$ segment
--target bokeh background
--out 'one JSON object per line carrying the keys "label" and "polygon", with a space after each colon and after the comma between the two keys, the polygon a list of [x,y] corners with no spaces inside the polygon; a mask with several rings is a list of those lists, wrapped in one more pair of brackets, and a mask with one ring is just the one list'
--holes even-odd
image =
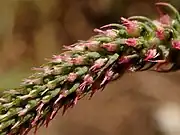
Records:
{"label": "bokeh background", "polygon": [[[126,17],[134,15],[143,15],[156,20],[158,16],[154,3],[159,0],[0,0],[0,90],[12,88],[18,86],[23,78],[28,76],[31,72],[30,68],[33,66],[39,66],[45,62],[44,58],[48,58],[55,54],[61,53],[63,45],[71,44],[79,40],[85,40],[94,34],[93,29],[112,22],[119,22],[121,16]],[[90,102],[86,98],[79,102],[77,106],[62,117],[60,113],[51,123],[48,129],[41,128],[37,134],[40,135],[123,135],[180,135],[180,113],[179,109],[180,97],[180,72],[162,74],[151,72],[144,72],[124,75],[119,81],[113,82],[102,92],[98,92]],[[168,2],[172,4],[178,9],[180,9],[180,0],[161,0],[164,2]]]}

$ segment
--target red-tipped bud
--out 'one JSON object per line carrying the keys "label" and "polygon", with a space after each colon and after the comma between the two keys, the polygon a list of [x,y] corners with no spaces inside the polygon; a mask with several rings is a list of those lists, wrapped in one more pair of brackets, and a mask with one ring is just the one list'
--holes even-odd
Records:
{"label": "red-tipped bud", "polygon": [[65,54],[63,55],[53,55],[53,60],[51,61],[56,62],[69,61],[70,59],[70,55],[69,54]]}
{"label": "red-tipped bud", "polygon": [[75,73],[70,73],[67,78],[68,81],[70,82],[74,82],[77,77],[77,74]]}
{"label": "red-tipped bud", "polygon": [[93,83],[94,82],[93,77],[88,74],[84,77],[84,83],[85,81],[87,85],[88,83],[88,85]]}
{"label": "red-tipped bud", "polygon": [[52,62],[58,63],[62,62],[62,56],[60,55],[53,55]]}
{"label": "red-tipped bud", "polygon": [[73,58],[71,59],[71,63],[77,65],[79,65],[83,63],[84,59],[82,56],[77,56],[79,57]]}
{"label": "red-tipped bud", "polygon": [[117,33],[115,31],[111,30],[106,30],[106,36],[110,37],[115,38],[117,37]]}
{"label": "red-tipped bud", "polygon": [[180,50],[180,40],[172,40],[172,47],[176,49]]}
{"label": "red-tipped bud", "polygon": [[82,84],[81,84],[79,88],[81,92],[82,91],[83,91],[87,85],[89,85],[93,83],[94,82],[93,77],[88,74],[84,77],[83,81],[84,80]]}
{"label": "red-tipped bud", "polygon": [[158,54],[156,49],[149,49],[146,54],[146,58],[143,60],[147,61],[151,59],[155,58],[160,54]]}
{"label": "red-tipped bud", "polygon": [[99,58],[101,59],[96,60],[94,64],[90,69],[90,70],[95,71],[103,66],[108,59],[106,58],[102,59],[104,58]]}
{"label": "red-tipped bud", "polygon": [[81,45],[77,45],[73,47],[71,46],[65,46],[63,47],[67,50],[74,51],[84,51],[85,47]]}
{"label": "red-tipped bud", "polygon": [[129,38],[125,40],[125,44],[127,44],[129,46],[136,47],[138,43],[138,39],[134,38]]}
{"label": "red-tipped bud", "polygon": [[113,52],[117,50],[117,44],[111,43],[103,43],[102,46],[104,48],[108,51],[111,52]]}
{"label": "red-tipped bud", "polygon": [[171,25],[172,20],[168,14],[161,16],[159,20],[159,22],[161,22],[163,24],[167,25]]}
{"label": "red-tipped bud", "polygon": [[110,81],[114,74],[114,73],[110,68],[106,73],[104,78],[100,85],[102,86],[103,85],[108,81]]}
{"label": "red-tipped bud", "polygon": [[156,31],[156,37],[160,39],[160,40],[164,40],[165,39],[165,35],[164,28],[158,28]]}
{"label": "red-tipped bud", "polygon": [[88,49],[92,51],[96,51],[99,50],[99,41],[89,41],[83,44],[83,45],[88,48]]}
{"label": "red-tipped bud", "polygon": [[122,22],[126,28],[127,31],[130,36],[137,37],[140,35],[140,29],[138,23],[137,25],[137,21],[131,21],[125,18],[121,17]]}
{"label": "red-tipped bud", "polygon": [[113,30],[108,30],[104,31],[96,28],[95,30],[94,28],[94,32],[96,32],[104,35],[112,38],[116,38],[117,36],[117,32]]}
{"label": "red-tipped bud", "polygon": [[118,64],[119,62],[119,64],[128,63],[130,59],[128,57],[124,56],[122,56],[119,60]]}

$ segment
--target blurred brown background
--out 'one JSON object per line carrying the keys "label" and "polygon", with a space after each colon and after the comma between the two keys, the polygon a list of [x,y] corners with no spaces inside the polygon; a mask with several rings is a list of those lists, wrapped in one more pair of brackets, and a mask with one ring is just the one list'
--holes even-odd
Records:
{"label": "blurred brown background", "polygon": [[[22,78],[28,76],[30,72],[30,67],[39,65],[46,61],[43,59],[50,57],[54,54],[60,53],[63,45],[67,45],[75,42],[78,40],[86,40],[93,34],[92,30],[105,24],[119,21],[120,16],[125,17],[135,15],[144,15],[151,18],[155,18],[158,16],[154,3],[159,0],[0,0],[0,85],[0,89],[6,89],[18,86]],[[38,133],[38,135],[120,135],[180,135],[180,121],[176,121],[177,124],[169,129],[161,127],[156,121],[155,116],[159,118],[159,114],[158,114],[154,116],[158,109],[163,107],[167,103],[172,102],[175,107],[171,107],[176,111],[162,115],[162,120],[166,120],[166,118],[179,120],[180,115],[178,114],[179,100],[180,95],[179,82],[180,73],[178,72],[165,74],[160,74],[152,72],[144,72],[142,73],[127,74],[118,81],[114,82],[108,86],[104,92],[100,92],[90,101],[86,99],[82,101],[73,109],[67,113],[64,117],[58,116],[51,123],[49,128],[47,129],[42,128]],[[177,8],[180,9],[180,0],[163,0],[172,4]],[[166,132],[161,134],[160,130]],[[177,116],[175,118],[171,116]]]}

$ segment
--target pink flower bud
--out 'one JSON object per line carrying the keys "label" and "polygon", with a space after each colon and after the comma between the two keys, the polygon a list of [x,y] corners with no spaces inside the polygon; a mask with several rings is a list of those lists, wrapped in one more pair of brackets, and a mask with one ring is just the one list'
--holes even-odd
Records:
{"label": "pink flower bud", "polygon": [[74,51],[84,51],[85,47],[81,45],[74,45],[76,46],[71,47],[73,46],[65,46],[63,47],[67,50]]}
{"label": "pink flower bud", "polygon": [[151,59],[155,58],[160,54],[158,54],[156,49],[149,49],[146,54],[146,58],[143,60],[147,61]]}
{"label": "pink flower bud", "polygon": [[95,27],[94,32],[96,32],[100,34],[104,34],[106,33],[102,30],[96,28]]}
{"label": "pink flower bud", "polygon": [[99,48],[99,41],[89,41],[83,44],[83,45],[89,49],[89,50],[93,51],[97,51]]}
{"label": "pink flower bud", "polygon": [[108,59],[106,58],[102,59],[101,57],[100,59],[96,60],[94,64],[90,69],[90,70],[95,71],[97,69],[101,68],[105,63]]}
{"label": "pink flower bud", "polygon": [[23,128],[21,132],[22,135],[25,135],[29,133],[29,131],[33,128],[29,127],[27,128]]}
{"label": "pink flower bud", "polygon": [[137,21],[131,21],[125,18],[121,17],[122,22],[126,28],[127,31],[129,35],[136,37],[138,37],[140,34],[140,29],[137,23]]}
{"label": "pink flower bud", "polygon": [[110,81],[114,74],[114,73],[110,68],[105,74],[105,76],[103,80],[100,85],[102,86],[103,85],[108,81]]}
{"label": "pink flower bud", "polygon": [[35,126],[37,122],[40,118],[41,115],[39,114],[38,113],[31,123],[32,127],[34,127]]}
{"label": "pink flower bud", "polygon": [[80,85],[79,90],[83,91],[84,90],[86,86],[92,84],[94,82],[93,77],[88,74],[84,77],[83,81],[84,82]]}
{"label": "pink flower bud", "polygon": [[68,81],[71,82],[75,82],[73,81],[77,78],[77,74],[75,73],[70,73],[67,78]]}
{"label": "pink flower bud", "polygon": [[158,28],[156,31],[156,37],[160,39],[160,40],[164,40],[165,38],[164,28]]}
{"label": "pink flower bud", "polygon": [[59,94],[59,96],[55,101],[53,105],[55,106],[62,98],[66,96],[65,94],[63,95],[64,94]]}
{"label": "pink flower bud", "polygon": [[117,32],[116,32],[113,30],[108,30],[104,31],[96,28],[95,30],[94,28],[94,32],[96,32],[104,35],[112,38],[116,38],[117,36]]}
{"label": "pink flower bud", "polygon": [[79,65],[83,63],[84,59],[82,56],[77,56],[79,57],[73,58],[71,59],[71,63],[77,65]]}
{"label": "pink flower bud", "polygon": [[176,49],[180,50],[180,40],[172,40],[172,47]]}
{"label": "pink flower bud", "polygon": [[102,46],[104,48],[108,51],[113,52],[117,50],[117,44],[111,43],[103,43]]}
{"label": "pink flower bud", "polygon": [[163,24],[167,25],[171,25],[171,22],[172,20],[168,14],[161,16],[159,20],[159,22],[161,22]]}
{"label": "pink flower bud", "polygon": [[119,60],[118,64],[119,62],[119,64],[128,63],[130,59],[128,57],[124,56],[122,56]]}
{"label": "pink flower bud", "polygon": [[111,30],[106,30],[106,36],[114,38],[117,37],[117,33],[115,31]]}
{"label": "pink flower bud", "polygon": [[44,105],[43,101],[37,108],[36,110],[39,114],[41,112]]}
{"label": "pink flower bud", "polygon": [[52,61],[56,62],[69,61],[70,59],[70,55],[69,54],[65,54],[63,55],[53,55],[53,60]]}
{"label": "pink flower bud", "polygon": [[138,45],[138,40],[135,38],[129,38],[125,40],[125,44],[127,44],[129,46],[136,47],[137,43]]}
{"label": "pink flower bud", "polygon": [[62,62],[62,56],[60,55],[53,55],[53,60],[51,61],[56,62]]}
{"label": "pink flower bud", "polygon": [[87,85],[88,83],[88,85],[93,83],[94,82],[93,77],[88,74],[84,77],[84,83],[85,81]]}
{"label": "pink flower bud", "polygon": [[73,106],[76,105],[79,99],[79,98],[80,97],[76,96],[73,102]]}
{"label": "pink flower bud", "polygon": [[35,84],[40,84],[41,83],[41,79],[31,79],[27,78],[23,80],[22,85],[26,85],[26,84],[30,85]]}

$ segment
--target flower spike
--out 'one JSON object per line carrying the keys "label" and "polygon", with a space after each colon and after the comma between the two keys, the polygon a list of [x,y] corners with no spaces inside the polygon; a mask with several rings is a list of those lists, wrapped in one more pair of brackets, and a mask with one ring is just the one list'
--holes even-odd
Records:
{"label": "flower spike", "polygon": [[[35,129],[34,134],[41,126],[45,125],[47,128],[48,125],[61,108],[63,110],[63,114],[69,109],[76,105],[78,101],[88,94],[90,98],[97,92],[104,90],[105,86],[114,80],[115,80],[127,72],[135,72],[147,70],[153,70],[159,72],[167,72],[177,70],[176,54],[173,51],[180,51],[180,16],[177,10],[173,6],[168,3],[159,2],[155,5],[169,7],[175,14],[177,18],[171,18],[167,13],[156,20],[153,20],[147,17],[139,16],[133,16],[126,19],[126,18],[121,17],[121,24],[115,23],[105,25],[99,28],[94,29],[95,35],[85,41],[80,40],[73,44],[64,46],[64,52],[58,55],[53,55],[52,58],[46,59],[49,62],[37,68],[33,68],[34,72],[32,75],[24,79],[19,87],[14,89],[4,91],[0,96],[0,135],[26,135],[31,129]],[[163,69],[162,66],[170,65],[173,65],[169,68]]]}

